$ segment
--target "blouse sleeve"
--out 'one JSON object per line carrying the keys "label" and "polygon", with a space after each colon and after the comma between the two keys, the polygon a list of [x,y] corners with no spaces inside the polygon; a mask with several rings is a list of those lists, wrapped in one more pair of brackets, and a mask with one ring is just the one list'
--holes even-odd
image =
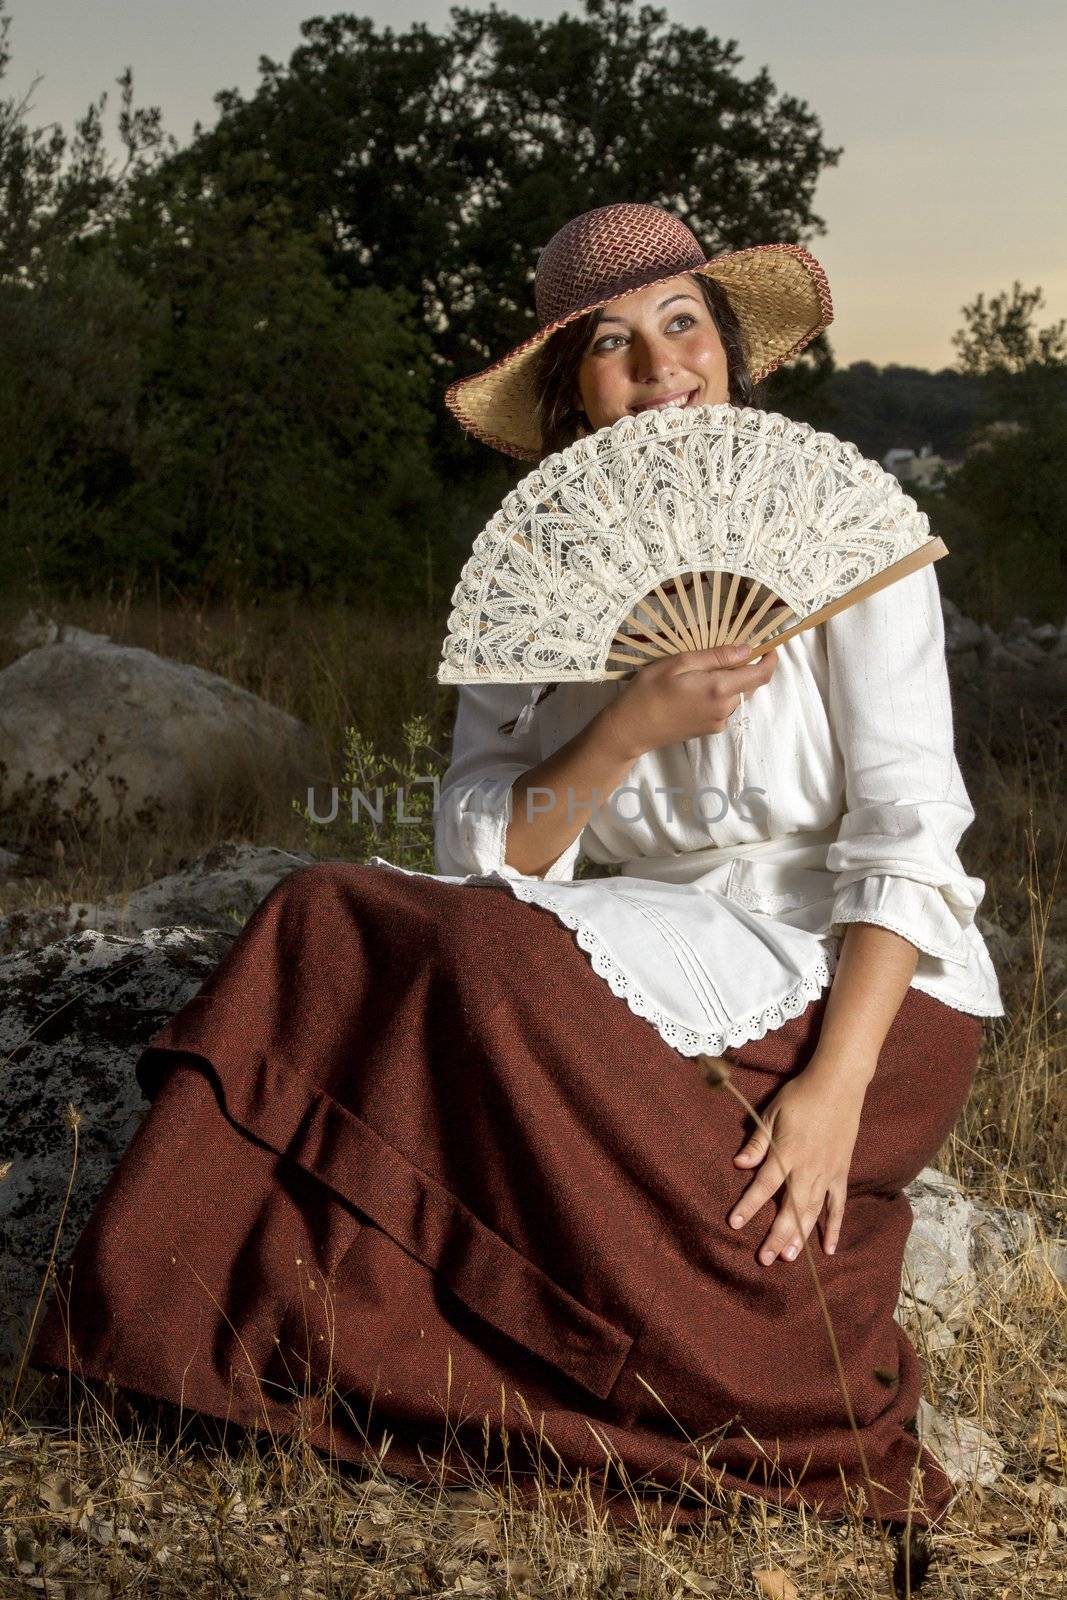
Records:
{"label": "blouse sleeve", "polygon": [[955,851],[974,814],[955,755],[951,703],[938,581],[931,563],[826,621],[830,720],[844,760],[846,796],[839,832],[827,855],[827,868],[835,873],[831,932],[840,934],[849,923],[869,922],[894,930],[929,955],[964,965],[971,951],[962,931],[972,922],[985,892],[984,880],[966,875]]}
{"label": "blouse sleeve", "polygon": [[[507,827],[512,815],[512,783],[542,759],[536,717],[517,735],[498,732],[499,726],[517,716],[529,703],[535,685],[521,684],[460,684],[450,764],[442,779],[435,824],[435,868],[440,875],[459,876],[497,871],[507,877],[527,877],[505,861]],[[547,881],[572,880],[581,845],[581,833],[540,877]]]}

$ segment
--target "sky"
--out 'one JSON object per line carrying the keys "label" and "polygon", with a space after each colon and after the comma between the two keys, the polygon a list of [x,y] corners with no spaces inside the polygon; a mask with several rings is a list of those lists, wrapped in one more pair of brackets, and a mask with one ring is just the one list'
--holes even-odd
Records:
{"label": "sky", "polygon": [[[1042,328],[1067,315],[1067,4],[1052,0],[901,0],[889,7],[852,0],[665,0],[668,20],[738,42],[738,75],[749,80],[765,65],[778,93],[804,101],[820,120],[824,145],[844,147],[837,166],[823,170],[812,205],[826,229],[805,242],[828,273],[836,314],[827,334],[839,366],[858,360],[939,368],[956,364],[952,333],[963,326],[962,306],[1010,290],[1015,280],[1045,293],[1035,321]],[[27,116],[32,127],[57,122],[68,132],[105,89],[108,145],[118,157],[119,74],[132,67],[135,107],[160,106],[164,129],[184,144],[197,121],[209,128],[218,120],[214,93],[232,87],[249,96],[260,83],[259,57],[285,63],[300,42],[304,18],[346,11],[402,33],[417,20],[442,33],[449,21],[447,0],[404,0],[318,7],[295,0],[82,0],[7,0],[12,60],[0,96],[21,98],[32,88]],[[502,0],[500,10],[548,20],[581,5]]]}

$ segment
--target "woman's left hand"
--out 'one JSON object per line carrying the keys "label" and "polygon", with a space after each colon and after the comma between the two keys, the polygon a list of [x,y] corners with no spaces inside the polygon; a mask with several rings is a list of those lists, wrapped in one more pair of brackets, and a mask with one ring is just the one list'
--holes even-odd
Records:
{"label": "woman's left hand", "polygon": [[763,1161],[764,1165],[730,1213],[730,1224],[739,1216],[741,1227],[784,1185],[787,1174],[800,1219],[799,1227],[788,1191],[783,1192],[780,1210],[761,1248],[759,1259],[767,1265],[780,1253],[787,1261],[796,1258],[816,1221],[822,1216],[823,1249],[831,1255],[837,1247],[846,1196],[848,1176],[868,1081],[855,1072],[815,1070],[815,1056],[805,1070],[784,1084],[759,1115],[774,1135],[773,1151],[766,1133],[758,1127],[734,1158],[735,1164],[748,1167]]}

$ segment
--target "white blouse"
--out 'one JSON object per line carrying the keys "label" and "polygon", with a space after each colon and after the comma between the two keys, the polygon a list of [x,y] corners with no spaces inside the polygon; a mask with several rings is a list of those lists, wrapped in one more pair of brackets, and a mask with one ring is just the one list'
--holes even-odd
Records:
{"label": "white blouse", "polygon": [[[514,780],[567,742],[624,689],[620,680],[562,685],[510,736],[497,730],[530,702],[532,685],[460,685],[451,763],[442,779],[435,819],[435,876],[467,885],[505,884],[517,897],[543,906],[573,931],[597,972],[681,1054],[713,1053],[762,1035],[803,1010],[831,980],[845,924],[864,921],[895,930],[920,950],[912,986],[974,1016],[1004,1015],[997,976],[975,918],[986,885],[965,873],[956,848],[974,815],[955,755],[941,603],[932,563],[779,646],[775,675],[746,698],[723,731],[648,751],[611,795],[601,795],[580,834],[541,877],[523,874],[504,860]],[[574,880],[581,853],[597,863],[622,864],[618,877]]]}

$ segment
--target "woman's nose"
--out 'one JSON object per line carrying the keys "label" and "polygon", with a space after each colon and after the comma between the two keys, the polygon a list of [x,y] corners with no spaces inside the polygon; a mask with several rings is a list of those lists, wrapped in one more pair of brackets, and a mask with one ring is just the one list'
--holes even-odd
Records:
{"label": "woman's nose", "polygon": [[661,337],[635,335],[631,347],[631,370],[634,381],[643,382],[660,380],[673,370],[673,358],[669,343]]}

